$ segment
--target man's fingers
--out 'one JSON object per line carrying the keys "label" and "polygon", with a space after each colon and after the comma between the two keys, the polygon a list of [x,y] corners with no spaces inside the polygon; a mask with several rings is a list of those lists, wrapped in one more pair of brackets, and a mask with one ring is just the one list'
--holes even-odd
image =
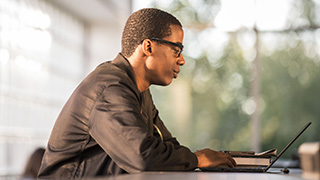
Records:
{"label": "man's fingers", "polygon": [[210,149],[202,149],[204,150],[199,150],[195,152],[196,157],[197,155],[198,161],[198,167],[215,167],[223,165],[230,167],[234,167],[237,165],[234,159],[228,154],[222,152],[214,151]]}
{"label": "man's fingers", "polygon": [[224,153],[225,156],[227,160],[228,160],[235,166],[236,166],[236,162],[231,155],[230,155],[226,153]]}
{"label": "man's fingers", "polygon": [[232,157],[233,156],[228,155],[227,158],[227,164],[229,167],[233,167],[237,166],[236,162],[235,161]]}
{"label": "man's fingers", "polygon": [[237,164],[235,160],[231,157],[231,161],[234,167],[238,165]]}
{"label": "man's fingers", "polygon": [[227,161],[226,165],[229,167],[233,168],[234,166],[231,161]]}
{"label": "man's fingers", "polygon": [[238,166],[237,165],[233,158],[229,159],[227,159],[226,165],[233,168],[234,167]]}

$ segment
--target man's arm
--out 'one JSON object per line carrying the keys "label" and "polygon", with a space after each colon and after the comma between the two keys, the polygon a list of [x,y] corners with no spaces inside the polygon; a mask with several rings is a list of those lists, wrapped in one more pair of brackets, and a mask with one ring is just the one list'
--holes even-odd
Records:
{"label": "man's arm", "polygon": [[160,139],[154,136],[150,135],[147,123],[143,119],[140,113],[140,106],[137,94],[125,85],[120,85],[122,83],[110,86],[105,89],[96,103],[91,113],[89,123],[89,133],[104,150],[116,163],[120,167],[130,173],[134,173],[149,170],[191,170],[197,167],[197,158],[188,148],[181,146],[170,140],[162,142]]}
{"label": "man's arm", "polygon": [[[198,162],[197,167],[214,167],[224,165],[228,165],[226,166],[232,167],[236,166],[236,164],[233,158],[228,154],[216,151],[214,151],[210,149],[203,149],[194,153],[197,157]],[[148,92],[145,97],[145,98],[149,100],[152,105],[152,111],[153,117],[155,120],[156,125],[161,129],[161,133],[163,133],[164,137],[164,139],[171,139],[174,144],[177,144],[177,146],[180,146],[179,142],[174,138],[172,138],[171,134],[167,129],[160,118],[158,114],[158,111],[154,105],[152,101],[152,98],[150,93]]]}

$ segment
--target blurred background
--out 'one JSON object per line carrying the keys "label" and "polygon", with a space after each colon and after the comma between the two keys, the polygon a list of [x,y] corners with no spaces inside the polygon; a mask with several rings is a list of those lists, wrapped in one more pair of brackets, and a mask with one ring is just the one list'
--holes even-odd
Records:
{"label": "blurred background", "polygon": [[320,141],[320,0],[314,0],[196,0],[127,0],[123,1],[109,0],[0,0],[0,176],[16,176],[22,173],[30,154],[39,147],[45,147],[55,120],[67,99],[82,79],[100,63],[114,58],[120,50],[121,33],[127,18],[132,12],[145,7],[156,7],[171,13],[182,22],[185,33],[184,42],[185,48],[183,53],[186,63],[177,79],[168,87],[150,87],[155,103],[160,112],[160,116],[174,136],[184,145],[194,150],[207,147],[217,150],[246,150],[263,151],[273,148],[281,150],[308,121],[313,123],[310,127],[282,157],[290,160],[297,152],[298,147],[304,142]]}

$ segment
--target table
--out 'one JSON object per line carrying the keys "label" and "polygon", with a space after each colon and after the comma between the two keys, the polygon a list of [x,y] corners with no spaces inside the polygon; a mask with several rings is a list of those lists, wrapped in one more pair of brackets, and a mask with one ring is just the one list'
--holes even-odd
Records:
{"label": "table", "polygon": [[280,171],[280,169],[270,169],[270,171],[266,173],[247,173],[213,172],[145,172],[137,174],[126,174],[112,177],[104,178],[102,179],[111,180],[212,180],[210,179],[219,180],[251,180],[249,179],[258,180],[306,180],[306,178],[302,177],[300,169],[290,169],[290,174],[285,174]]}

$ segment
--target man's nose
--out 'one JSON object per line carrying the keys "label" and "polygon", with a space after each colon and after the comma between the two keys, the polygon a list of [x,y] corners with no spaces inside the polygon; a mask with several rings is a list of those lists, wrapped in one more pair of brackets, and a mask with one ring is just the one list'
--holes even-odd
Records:
{"label": "man's nose", "polygon": [[183,55],[181,54],[178,58],[177,63],[179,66],[183,66],[185,63],[185,61]]}

